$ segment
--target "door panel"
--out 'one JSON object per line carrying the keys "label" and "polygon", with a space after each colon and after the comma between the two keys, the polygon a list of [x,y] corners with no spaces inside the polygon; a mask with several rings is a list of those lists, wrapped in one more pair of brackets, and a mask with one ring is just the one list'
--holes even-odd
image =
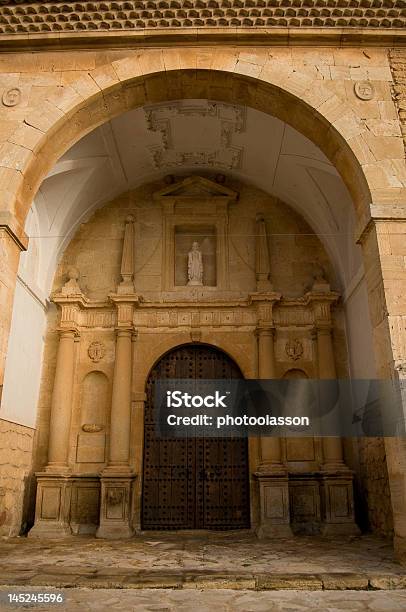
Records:
{"label": "door panel", "polygon": [[217,349],[201,345],[177,348],[165,356],[152,370],[147,383],[147,396],[145,421],[142,515],[142,529],[236,529],[249,527],[248,451],[246,439],[234,438],[212,438],[158,439],[155,435],[153,407],[153,389],[155,380],[165,378],[215,379],[241,378],[241,372],[229,357]]}

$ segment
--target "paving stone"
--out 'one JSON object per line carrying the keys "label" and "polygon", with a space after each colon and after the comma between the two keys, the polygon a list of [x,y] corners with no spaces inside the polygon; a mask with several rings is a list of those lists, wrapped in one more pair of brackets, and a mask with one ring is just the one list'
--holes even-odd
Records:
{"label": "paving stone", "polygon": [[[372,591],[293,591],[289,590],[277,591],[252,591],[225,589],[211,589],[197,592],[191,589],[174,590],[160,589],[151,589],[135,590],[129,589],[109,590],[95,590],[84,588],[64,589],[65,603],[51,608],[56,612],[60,610],[64,612],[118,611],[133,612],[153,611],[170,612],[238,612],[307,612],[319,610],[323,612],[336,612],[344,610],[355,612],[383,612],[387,610],[391,612],[406,609],[406,590]],[[20,606],[5,604],[5,594],[12,589],[0,587],[0,607],[2,611],[26,609],[26,605]],[[35,610],[50,610],[50,606],[37,604]],[[12,592],[26,592],[26,589],[14,588]],[[30,589],[42,593],[44,589]],[[47,588],[47,592],[56,591]]]}
{"label": "paving stone", "polygon": [[342,590],[367,588],[369,582],[371,590],[406,588],[406,569],[394,561],[391,541],[371,536],[332,538],[306,536],[276,540],[258,540],[252,533],[236,532],[225,535],[208,532],[204,534],[141,534],[128,541],[105,541],[87,537],[55,541],[19,538],[4,540],[0,552],[0,584],[78,586],[105,590],[112,587],[141,590],[146,588],[157,589],[214,590],[220,586],[226,589],[321,589]]}
{"label": "paving stone", "polygon": [[351,574],[331,573],[333,574],[320,576],[324,589],[329,590],[344,590],[348,589],[355,590],[359,590],[368,589],[369,583],[368,576],[360,574]]}
{"label": "paving stone", "polygon": [[235,590],[256,589],[256,581],[254,576],[224,575],[219,574],[211,575],[204,574],[206,575],[200,575],[189,577],[187,577],[183,585],[184,588],[195,589],[233,589]]}
{"label": "paving stone", "polygon": [[386,575],[372,576],[369,581],[370,587],[374,589],[402,589],[406,588],[406,576]]}

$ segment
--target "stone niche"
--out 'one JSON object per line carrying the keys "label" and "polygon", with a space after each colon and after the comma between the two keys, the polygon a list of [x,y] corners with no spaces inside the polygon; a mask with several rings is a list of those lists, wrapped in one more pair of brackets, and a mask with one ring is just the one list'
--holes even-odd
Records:
{"label": "stone niche", "polygon": [[203,289],[227,290],[229,286],[229,275],[228,271],[229,259],[228,226],[230,204],[236,202],[238,198],[237,192],[206,178],[198,176],[191,176],[153,194],[153,199],[161,205],[163,224],[162,268],[162,286],[165,291],[178,291],[187,287],[188,283],[187,265],[188,254],[192,247],[193,242],[198,242],[203,257]]}
{"label": "stone niche", "polygon": [[87,374],[82,382],[81,397],[81,406],[80,431],[78,434],[76,456],[76,463],[103,463],[105,460],[105,431],[107,414],[108,394],[108,380],[105,374],[99,371],[92,371]]}
{"label": "stone niche", "polygon": [[217,259],[216,248],[217,240],[215,227],[208,225],[179,225],[175,227],[175,259],[174,282],[176,287],[180,286],[185,287],[188,283],[188,254],[191,249],[194,242],[198,242],[202,254],[203,262],[203,286],[214,287],[217,285]]}

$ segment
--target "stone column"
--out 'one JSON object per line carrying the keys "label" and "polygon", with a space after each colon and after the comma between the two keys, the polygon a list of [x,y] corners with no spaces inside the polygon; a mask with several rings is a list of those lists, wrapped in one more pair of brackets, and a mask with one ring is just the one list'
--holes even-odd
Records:
{"label": "stone column", "polygon": [[[274,342],[274,328],[270,326],[268,327],[260,327],[257,329],[258,347],[258,375],[259,379],[272,379],[276,378],[275,365]],[[281,447],[280,438],[263,436],[260,439],[261,462],[258,470],[266,472],[273,471],[279,472],[284,470],[281,461]]]}
{"label": "stone column", "polygon": [[115,361],[113,383],[111,413],[110,436],[109,469],[116,471],[123,471],[127,473],[129,470],[129,454],[131,411],[132,353],[132,329],[119,329],[117,332]]}
{"label": "stone column", "polygon": [[[273,537],[285,537],[291,535],[289,505],[288,473],[282,462],[280,437],[260,437],[261,461],[257,471],[254,475],[259,484],[260,510],[260,522],[257,529],[258,538]],[[274,347],[274,328],[270,325],[266,326],[262,325],[257,328],[258,348],[258,372],[259,378],[264,380],[276,378]]]}
{"label": "stone column", "polygon": [[[331,380],[336,379],[336,371],[331,331],[330,327],[318,327],[317,333],[318,370],[320,379]],[[345,468],[343,457],[342,441],[340,437],[324,437],[322,440],[323,454],[323,469],[326,470]]]}
{"label": "stone column", "polygon": [[53,472],[64,473],[69,472],[68,462],[70,429],[72,405],[72,398],[74,375],[75,337],[77,332],[73,330],[61,330],[60,335],[57,357],[54,385],[52,397],[49,439],[48,462],[46,469],[47,472]]}
{"label": "stone column", "polygon": [[49,440],[48,463],[44,472],[36,474],[38,483],[37,494],[35,524],[29,533],[30,537],[53,537],[57,538],[71,535],[70,518],[70,511],[72,487],[69,464],[69,446],[75,362],[75,342],[78,336],[77,330],[72,329],[62,329],[60,333],[52,398]]}
{"label": "stone column", "polygon": [[[342,441],[341,437],[322,437],[323,461],[321,478],[322,526],[322,533],[326,535],[344,535],[358,534],[359,530],[354,519],[353,484],[353,474],[344,463]],[[332,339],[331,326],[326,324],[317,326],[317,346],[319,379],[332,380],[336,379],[336,371]]]}
{"label": "stone column", "polygon": [[[129,464],[130,455],[132,370],[132,342],[135,336],[132,327],[123,325],[117,329],[115,362],[113,384],[110,426],[110,444],[108,465],[101,475],[101,490],[100,523],[96,536],[100,538],[118,539],[131,537],[134,533],[131,523],[133,480],[134,482],[135,475]],[[123,314],[123,309],[118,306],[118,321],[120,326],[120,314]],[[127,314],[132,313],[132,306]]]}

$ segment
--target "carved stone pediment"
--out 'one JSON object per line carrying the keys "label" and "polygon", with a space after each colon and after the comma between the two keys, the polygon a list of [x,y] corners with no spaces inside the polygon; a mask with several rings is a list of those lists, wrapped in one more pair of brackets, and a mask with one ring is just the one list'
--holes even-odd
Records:
{"label": "carved stone pediment", "polygon": [[222,200],[225,202],[234,201],[239,197],[237,192],[223,185],[209,179],[200,176],[194,175],[173,184],[159,191],[154,194],[154,199],[160,201],[170,201],[174,202],[183,200],[188,201],[191,199],[196,200],[204,200],[210,202],[217,203]]}

